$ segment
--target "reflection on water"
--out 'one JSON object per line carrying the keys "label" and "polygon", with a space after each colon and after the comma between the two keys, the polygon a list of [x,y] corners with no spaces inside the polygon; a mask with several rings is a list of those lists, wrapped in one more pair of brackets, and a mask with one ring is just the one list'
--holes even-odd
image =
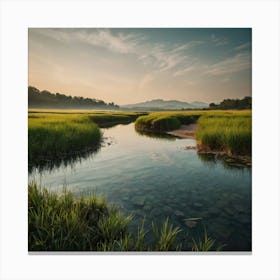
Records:
{"label": "reflection on water", "polygon": [[138,135],[145,136],[156,139],[161,140],[167,140],[174,141],[177,137],[178,139],[178,137],[165,133],[157,133],[145,131],[140,131],[135,128],[135,131]]}
{"label": "reflection on water", "polygon": [[91,157],[97,153],[100,149],[102,145],[103,144],[99,144],[99,145],[91,147],[88,148],[78,152],[70,154],[65,154],[65,155],[58,158],[46,158],[38,159],[36,163],[28,164],[28,172],[31,173],[35,170],[39,172],[47,171],[45,170],[51,171],[60,167],[65,168],[68,166],[74,167],[75,163],[80,162]]}
{"label": "reflection on water", "polygon": [[[75,163],[93,156],[94,155],[100,150],[101,146],[111,145],[110,140],[108,143],[108,139],[103,137],[103,141],[100,144],[92,146],[78,152],[69,153],[56,158],[48,158],[44,157],[37,159],[37,161],[32,163],[28,163],[28,172],[30,173],[36,169],[40,172],[46,170],[50,171],[57,168],[61,167],[65,168],[69,166],[73,167]],[[117,125],[119,125],[120,121],[117,122],[119,123],[114,122],[110,122],[104,123],[101,125],[98,125],[103,128],[111,128]],[[131,123],[132,121],[130,120],[126,120],[122,122],[122,125],[127,125]],[[35,118],[38,116],[29,116],[29,118]]]}
{"label": "reflection on water", "polygon": [[226,169],[249,169],[251,168],[251,164],[243,160],[238,158],[234,158],[224,155],[220,156],[216,154],[212,153],[200,153],[198,152],[197,154],[200,160],[204,162],[206,165],[210,166],[214,164],[221,163],[224,167]]}
{"label": "reflection on water", "polygon": [[[226,245],[222,250],[240,251],[251,250],[251,168],[226,168],[223,161],[211,156],[200,155],[194,150],[184,150],[185,146],[195,146],[195,140],[174,138],[170,141],[161,141],[157,138],[140,135],[134,130],[134,124],[120,125],[104,130],[105,141],[98,153],[75,162],[70,166],[61,166],[52,170],[34,170],[29,175],[29,180],[34,180],[51,189],[59,190],[65,183],[75,196],[95,194],[104,195],[110,203],[116,204],[125,214],[135,214],[131,229],[135,230],[145,216],[147,229],[151,229],[152,220],[159,226],[167,216],[172,223],[182,229],[179,236],[187,245],[191,240],[191,236],[196,238],[202,234],[205,226],[209,236]],[[196,224],[188,222],[188,218],[200,218]]]}

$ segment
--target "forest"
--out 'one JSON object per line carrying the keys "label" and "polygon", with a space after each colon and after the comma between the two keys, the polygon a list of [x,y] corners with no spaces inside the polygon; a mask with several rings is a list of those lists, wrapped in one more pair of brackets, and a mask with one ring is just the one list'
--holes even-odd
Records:
{"label": "forest", "polygon": [[59,93],[52,93],[46,90],[41,91],[33,86],[28,86],[28,108],[55,108],[66,109],[64,108],[71,109],[117,109],[120,107],[117,105],[113,103],[115,102],[106,103],[102,100],[74,96],[74,97]]}

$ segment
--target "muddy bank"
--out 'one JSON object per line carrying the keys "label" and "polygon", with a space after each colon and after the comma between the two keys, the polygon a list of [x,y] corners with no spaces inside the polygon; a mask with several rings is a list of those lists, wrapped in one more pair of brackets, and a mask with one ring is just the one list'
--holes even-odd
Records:
{"label": "muddy bank", "polygon": [[180,125],[182,126],[178,129],[167,132],[167,134],[168,134],[182,138],[188,138],[195,139],[195,131],[197,127],[197,124],[190,124],[188,125]]}

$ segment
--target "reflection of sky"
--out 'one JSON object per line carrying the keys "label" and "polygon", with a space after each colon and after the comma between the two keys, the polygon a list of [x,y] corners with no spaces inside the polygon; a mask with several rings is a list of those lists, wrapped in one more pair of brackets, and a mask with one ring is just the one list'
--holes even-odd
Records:
{"label": "reflection of sky", "polygon": [[90,188],[109,189],[125,185],[130,186],[139,186],[140,182],[144,184],[154,182],[155,185],[159,183],[171,185],[175,182],[183,181],[187,184],[192,185],[211,182],[215,184],[226,177],[228,178],[222,185],[235,184],[240,180],[240,186],[242,186],[250,184],[251,176],[249,170],[230,169],[226,169],[221,162],[213,163],[205,162],[198,157],[196,151],[192,150],[183,150],[187,146],[193,146],[197,143],[192,139],[176,139],[172,141],[168,140],[152,138],[147,136],[142,136],[136,133],[134,129],[134,123],[127,125],[118,125],[112,128],[103,129],[107,144],[103,147],[95,154],[84,159],[79,160],[75,163],[66,167],[61,167],[50,172],[49,171],[43,172],[41,176],[35,172],[29,176],[30,181],[34,179],[38,182],[47,187],[57,187],[65,184],[75,192]]}
{"label": "reflection of sky", "polygon": [[[186,226],[184,218],[203,217],[202,222],[194,228],[191,236],[195,236],[195,230],[201,235],[206,225],[208,235],[223,244],[227,244],[226,250],[249,249],[251,240],[251,169],[225,169],[221,162],[207,161],[202,161],[194,150],[184,150],[185,146],[195,146],[195,139],[177,139],[173,141],[142,136],[136,133],[132,124],[127,125],[120,125],[104,130],[104,135],[107,139],[107,144],[102,147],[97,154],[77,162],[70,167],[55,169],[51,173],[47,171],[43,173],[41,179],[39,175],[34,173],[29,177],[30,180],[35,179],[45,187],[55,190],[65,185],[76,195],[102,194],[111,203],[116,205],[127,214],[135,213],[136,215],[133,221],[137,227],[144,215],[148,231],[152,221],[160,225],[168,215],[172,224],[184,230],[183,235],[191,229]],[[182,216],[175,215],[175,211],[181,212]]]}
{"label": "reflection of sky", "polygon": [[226,98],[240,98],[251,95],[251,29],[210,29],[29,29],[29,84],[37,87],[41,90],[46,89],[52,92],[58,92],[71,95],[85,96],[114,102],[118,104],[129,104],[158,98],[167,99],[176,99],[184,101],[197,101],[216,102]]}

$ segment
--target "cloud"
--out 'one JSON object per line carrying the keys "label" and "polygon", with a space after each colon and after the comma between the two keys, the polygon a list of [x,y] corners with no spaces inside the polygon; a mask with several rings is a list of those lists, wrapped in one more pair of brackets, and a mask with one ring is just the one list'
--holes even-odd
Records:
{"label": "cloud", "polygon": [[242,44],[234,48],[234,50],[239,51],[244,49],[250,46],[252,44],[248,42],[243,44]]}
{"label": "cloud", "polygon": [[229,40],[226,38],[220,38],[216,37],[216,35],[215,34],[211,34],[211,41],[214,46],[221,46],[225,45],[229,43]]}
{"label": "cloud", "polygon": [[205,68],[204,74],[215,76],[217,76],[239,72],[251,68],[251,56],[249,52],[241,52],[243,53],[239,53],[232,57],[211,65],[206,65]]}
{"label": "cloud", "polygon": [[171,71],[179,67],[185,70],[185,65],[190,63],[191,58],[187,56],[187,51],[199,45],[203,44],[203,42],[194,40],[183,44],[166,45],[153,42],[143,35],[136,35],[131,33],[113,32],[109,29],[33,29],[32,31],[41,35],[63,43],[76,42],[87,44],[95,47],[99,47],[115,53],[124,54],[134,54],[138,60],[145,65],[152,67],[154,71],[162,72]]}
{"label": "cloud", "polygon": [[189,66],[188,66],[179,70],[175,72],[174,72],[173,76],[176,77],[185,75],[185,74],[190,72],[196,70],[196,67],[193,65]]}
{"label": "cloud", "polygon": [[87,43],[94,46],[103,47],[114,52],[125,54],[128,53],[133,53],[133,50],[135,46],[135,42],[134,41],[135,37],[131,35],[126,35],[121,33],[114,35],[110,30],[106,29],[98,29],[93,32],[88,32],[83,30],[79,32],[77,32],[76,37],[82,42]]}
{"label": "cloud", "polygon": [[[32,31],[63,43],[74,43],[76,42],[104,49],[111,52],[123,55],[131,54],[147,69],[147,74],[140,82],[141,87],[146,85],[156,78],[156,74],[168,72],[172,76],[176,77],[183,76],[191,72],[197,72],[199,76],[218,76],[238,72],[251,67],[251,56],[249,52],[245,50],[251,43],[246,43],[239,46],[235,47],[235,51],[243,51],[238,53],[234,56],[214,64],[206,64],[202,62],[191,53],[192,49],[206,43],[203,41],[193,40],[183,44],[172,44],[172,41],[168,44],[155,42],[144,35],[126,32],[116,31],[109,29],[57,29],[32,29]],[[221,46],[229,43],[227,38],[218,37],[214,34],[211,34],[209,43],[215,46]]]}
{"label": "cloud", "polygon": [[171,46],[167,47],[163,45],[159,44],[149,44],[143,45],[136,51],[140,54],[139,59],[143,61],[144,64],[149,64],[154,67],[154,71],[162,72],[172,71],[174,76],[174,71],[178,72],[178,71],[186,68],[186,66],[193,62],[194,58],[186,54],[188,50],[203,43],[202,41],[190,41],[190,42],[180,45]]}
{"label": "cloud", "polygon": [[61,29],[57,29],[33,29],[33,32],[37,33],[55,40],[66,43],[73,42],[78,42],[87,44],[98,47],[102,47],[111,51],[121,53],[131,53],[135,44],[133,40],[135,36],[122,34],[123,33],[114,34],[108,29]]}

